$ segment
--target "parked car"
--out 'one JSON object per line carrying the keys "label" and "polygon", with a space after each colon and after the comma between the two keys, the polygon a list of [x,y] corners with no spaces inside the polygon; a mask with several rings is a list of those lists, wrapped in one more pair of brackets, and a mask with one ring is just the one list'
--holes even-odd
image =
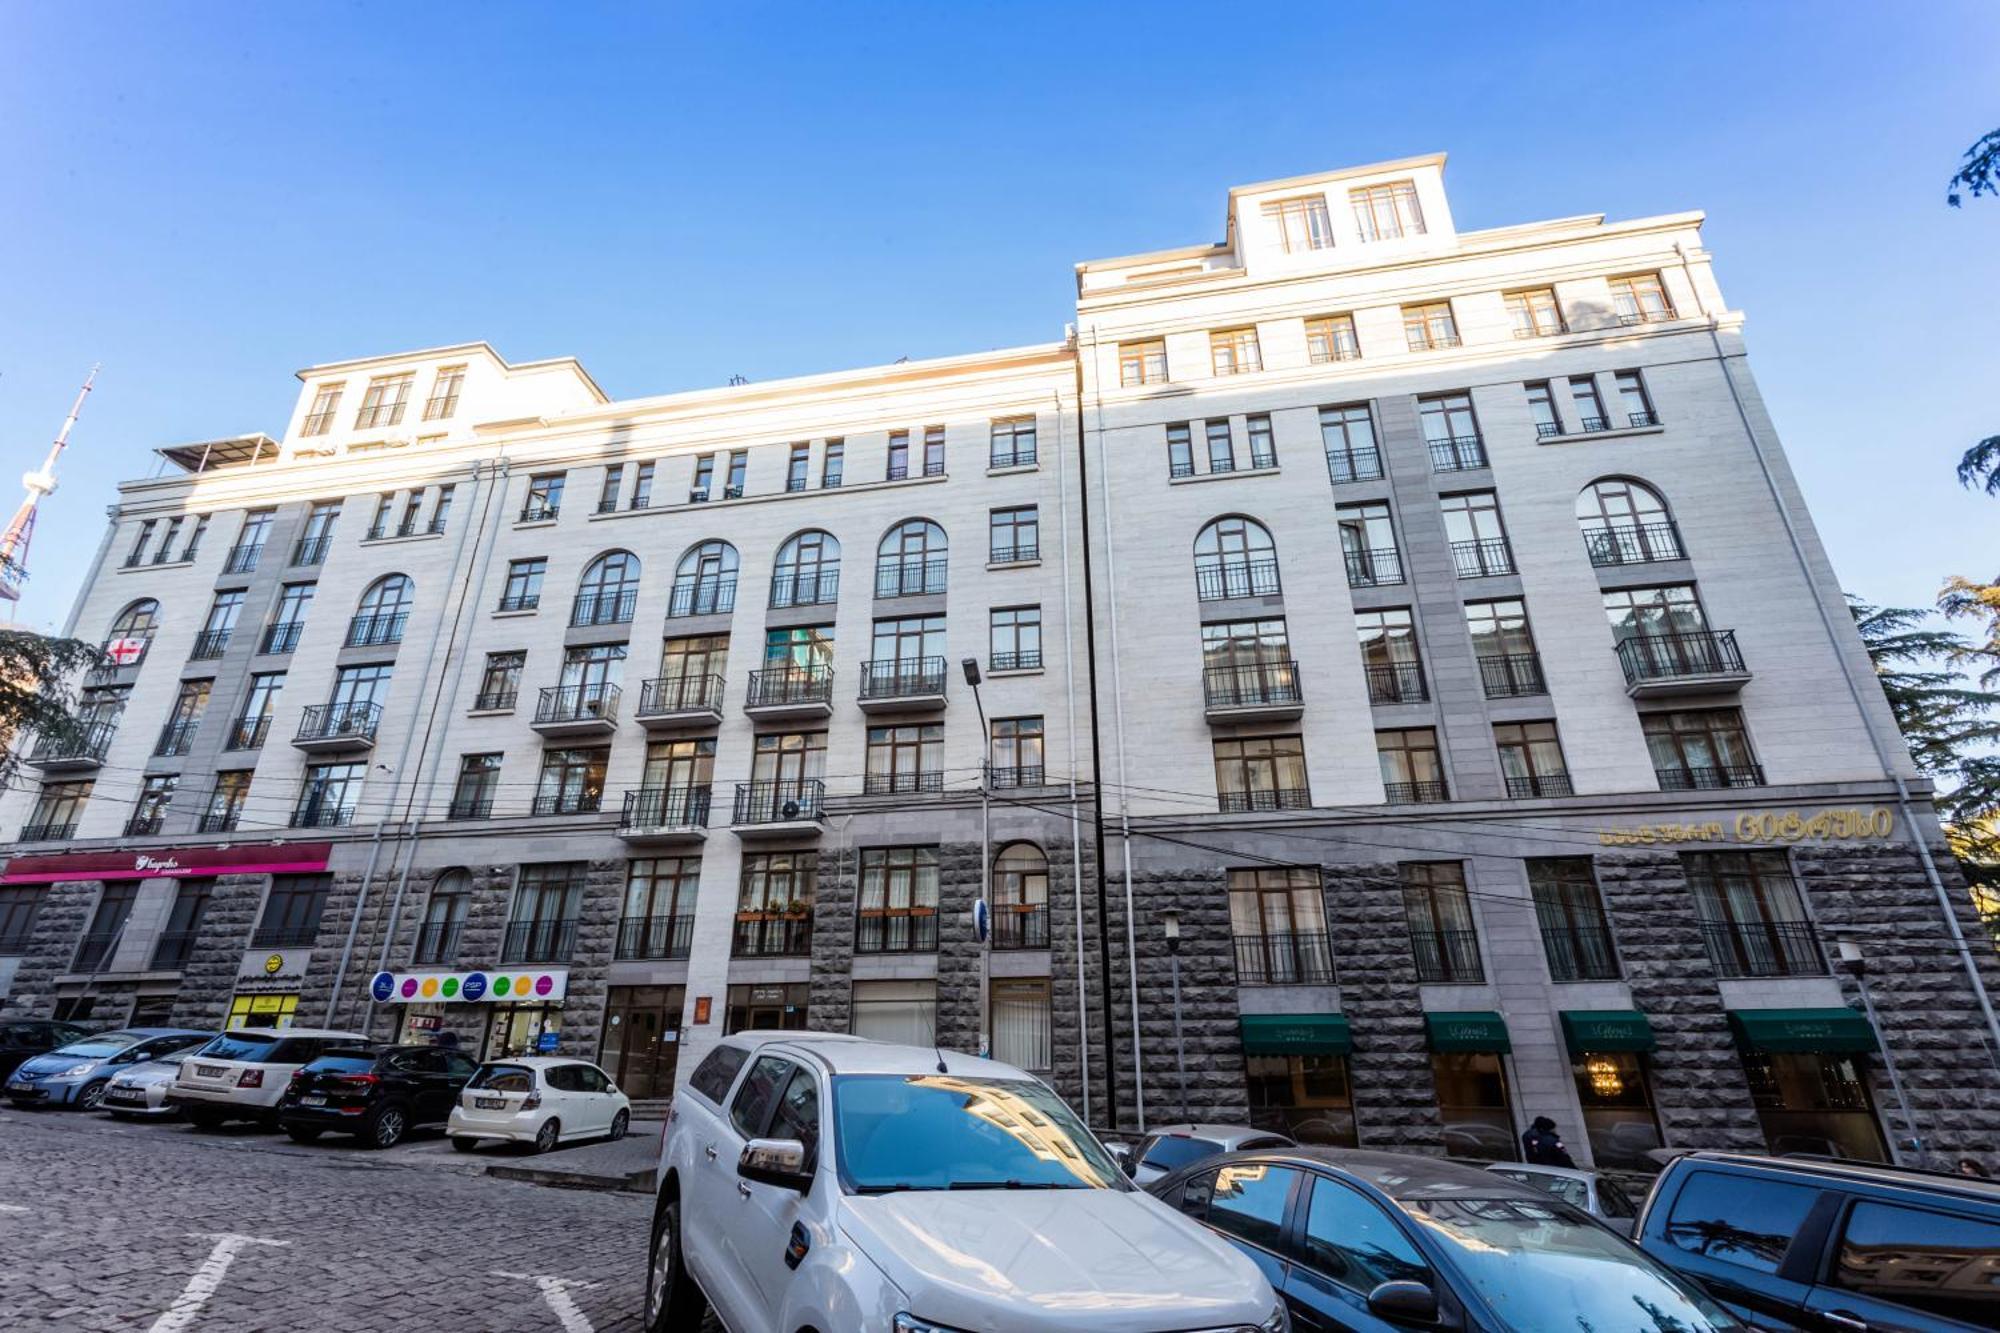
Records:
{"label": "parked car", "polygon": [[51,1052],[22,1061],[5,1082],[5,1094],[18,1108],[33,1105],[68,1106],[85,1110],[96,1110],[113,1075],[126,1067],[204,1042],[214,1036],[213,1032],[167,1028],[133,1028],[86,1035]]}
{"label": "parked car", "polygon": [[1609,1176],[1593,1170],[1517,1163],[1498,1163],[1488,1166],[1488,1170],[1503,1177],[1543,1189],[1582,1211],[1588,1213],[1623,1235],[1630,1235],[1638,1209],[1621,1185]]}
{"label": "parked car", "polygon": [[573,1059],[553,1057],[523,1057],[480,1065],[449,1111],[447,1129],[456,1150],[470,1151],[486,1140],[531,1143],[537,1152],[551,1151],[563,1142],[598,1137],[621,1140],[630,1126],[630,1100],[598,1066]]}
{"label": "parked car", "polygon": [[1175,1172],[1150,1187],[1156,1197],[1230,1241],[1284,1294],[1295,1331],[1381,1333],[1427,1326],[1482,1333],[1540,1333],[1554,1329],[1713,1333],[1744,1326],[1692,1284],[1549,1192],[1466,1165],[1422,1156],[1311,1146],[1228,1154]]}
{"label": "parked car", "polygon": [[1704,1284],[1713,1295],[1760,1328],[1915,1333],[2000,1328],[2000,1182],[1832,1159],[1775,1158],[1702,1152],[1679,1156],[1667,1165],[1640,1212],[1634,1237],[1650,1255]]}
{"label": "parked car", "polygon": [[28,1058],[46,1053],[88,1035],[88,1030],[73,1023],[44,1020],[11,1020],[0,1024],[0,1081]]}
{"label": "parked car", "polygon": [[446,1124],[462,1090],[480,1066],[462,1053],[425,1044],[344,1048],[325,1052],[294,1073],[278,1104],[278,1125],[296,1142],[310,1142],[329,1132],[355,1135],[374,1148],[393,1147],[411,1129]]}
{"label": "parked car", "polygon": [[1126,1162],[1128,1174],[1139,1185],[1146,1186],[1175,1170],[1206,1158],[1228,1152],[1293,1146],[1294,1141],[1286,1135],[1252,1127],[1210,1124],[1181,1124],[1154,1129],[1132,1152]]}
{"label": "parked car", "polygon": [[166,1099],[181,1064],[193,1052],[191,1047],[136,1064],[113,1076],[97,1109],[110,1113],[115,1118],[171,1118],[181,1114],[180,1109],[169,1104]]}
{"label": "parked car", "polygon": [[225,1032],[195,1050],[181,1065],[165,1100],[182,1110],[196,1130],[209,1130],[231,1120],[251,1120],[273,1129],[277,1128],[276,1107],[294,1072],[329,1050],[370,1044],[363,1034],[342,1030],[245,1028]]}
{"label": "parked car", "polygon": [[918,1333],[982,1330],[1039,1333],[1177,1328],[1282,1333],[1286,1317],[1267,1281],[1228,1246],[1135,1189],[1089,1131],[1047,1086],[1013,1066],[956,1054],[827,1034],[760,1032],[728,1036],[710,1050],[675,1097],[662,1144],[644,1327],[651,1333],[693,1328],[707,1305],[736,1333],[792,1333],[800,1328]]}

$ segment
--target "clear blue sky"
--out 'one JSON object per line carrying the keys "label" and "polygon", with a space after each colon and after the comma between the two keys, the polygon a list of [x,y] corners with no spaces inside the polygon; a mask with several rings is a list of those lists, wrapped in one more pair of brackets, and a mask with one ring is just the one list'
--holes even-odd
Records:
{"label": "clear blue sky", "polygon": [[1153,3],[1116,13],[1076,5],[766,6],[53,4],[0,1],[0,510],[11,506],[91,362],[105,367],[41,525],[22,620],[60,624],[119,479],[146,473],[154,445],[283,427],[300,365],[481,338],[514,360],[573,353],[618,397],[1056,338],[1070,312],[1073,261],[1218,238],[1228,185],[1442,149],[1458,223],[1476,228],[1600,210],[1616,218],[1702,207],[1726,295],[1748,314],[1753,362],[1846,586],[1871,598],[1926,605],[1946,573],[1995,574],[2000,503],[1960,492],[1950,468],[1968,442],[2000,429],[2000,201],[1946,209],[1943,186],[1963,148],[2000,122],[2000,7],[1989,3],[1221,7]]}

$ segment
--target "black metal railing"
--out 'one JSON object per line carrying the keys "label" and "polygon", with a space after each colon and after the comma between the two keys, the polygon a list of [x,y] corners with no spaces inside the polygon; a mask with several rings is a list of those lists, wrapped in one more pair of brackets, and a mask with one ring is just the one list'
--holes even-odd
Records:
{"label": "black metal railing", "polygon": [[269,716],[261,716],[254,718],[241,718],[234,724],[224,746],[225,750],[241,750],[260,749],[266,742],[271,720]]}
{"label": "black metal railing", "polygon": [[1558,320],[1547,323],[1536,321],[1524,324],[1516,323],[1512,330],[1512,336],[1516,339],[1529,339],[1556,336],[1568,333],[1569,329],[1564,321]]}
{"label": "black metal railing", "polygon": [[1341,484],[1381,479],[1384,475],[1380,453],[1376,448],[1327,451],[1326,459],[1330,477],[1333,484]]}
{"label": "black metal railing", "polygon": [[578,923],[574,918],[512,922],[508,925],[503,941],[501,959],[503,963],[552,962],[568,961],[572,955]]}
{"label": "black metal railing", "polygon": [[327,801],[310,801],[295,808],[288,821],[289,826],[296,828],[325,828],[349,826],[354,822],[355,808]]}
{"label": "black metal railing", "polygon": [[1506,775],[1504,779],[1507,796],[1512,799],[1527,799],[1572,796],[1574,791],[1568,773]]}
{"label": "black metal railing", "polygon": [[1509,542],[1504,538],[1451,542],[1450,548],[1458,578],[1476,578],[1511,574],[1515,572],[1515,565]]}
{"label": "black metal railing", "polygon": [[199,719],[182,719],[170,721],[163,725],[154,754],[160,757],[176,757],[188,753],[199,726]]}
{"label": "black metal railing", "polygon": [[1661,791],[1717,790],[1765,785],[1765,774],[1760,764],[1720,766],[1696,766],[1686,765],[1667,768],[1655,768]]}
{"label": "black metal railing", "polygon": [[607,682],[596,683],[546,687],[540,689],[534,721],[535,725],[598,722],[616,724],[621,694],[620,688]]}
{"label": "black metal railing", "polygon": [[144,814],[136,814],[128,818],[123,827],[124,835],[129,837],[157,835],[161,831],[164,821],[164,811],[155,811]]}
{"label": "black metal railing", "polygon": [[489,791],[471,794],[457,795],[448,806],[446,816],[448,820],[460,821],[467,820],[482,820],[492,817],[493,795]]}
{"label": "black metal railing", "polygon": [[1633,325],[1656,322],[1668,322],[1676,317],[1671,309],[1620,311],[1616,315],[1620,325]]}
{"label": "black metal railing", "polygon": [[417,964],[445,964],[455,961],[459,952],[464,926],[463,921],[431,921],[421,924],[412,953],[412,963]]}
{"label": "black metal railing", "polygon": [[255,571],[264,548],[262,543],[251,545],[233,547],[227,554],[224,564],[224,573],[229,574],[243,574]]}
{"label": "black metal railing", "polygon": [[732,813],[732,824],[745,825],[815,820],[822,818],[824,802],[824,783],[816,779],[787,779],[737,783]]}
{"label": "black metal railing", "polygon": [[408,619],[407,611],[353,617],[343,641],[346,647],[378,646],[400,644]]}
{"label": "black metal railing", "polygon": [[896,772],[872,772],[864,775],[863,794],[871,796],[913,794],[942,792],[944,774],[940,769]]}
{"label": "black metal railing", "polygon": [[939,557],[922,559],[888,559],[877,561],[875,595],[879,598],[942,594],[946,592],[948,581],[948,558]]}
{"label": "black metal railing", "polygon": [[294,948],[311,946],[316,942],[318,935],[318,925],[306,926],[291,925],[279,926],[260,926],[252,934],[250,945],[254,948]]}
{"label": "black metal railing", "polygon": [[992,448],[989,454],[989,469],[1035,466],[1037,462],[1037,448],[1033,445],[1024,445],[1017,448]]}
{"label": "black metal railing", "polygon": [[1385,782],[1385,801],[1390,804],[1410,804],[1441,803],[1450,800],[1447,783],[1441,781]]}
{"label": "black metal railing", "polygon": [[30,757],[30,763],[97,761],[102,762],[116,731],[116,722],[89,723],[77,733],[69,736],[39,736]]}
{"label": "black metal railing", "polygon": [[1547,439],[1559,437],[1564,434],[1564,429],[1560,421],[1539,421],[1535,423],[1536,434],[1539,439]]}
{"label": "black metal railing", "polygon": [[990,563],[999,564],[1038,561],[1040,558],[1038,541],[1019,541],[1011,543],[991,545],[989,559]]}
{"label": "black metal railing", "polygon": [[1050,947],[1048,910],[1045,904],[1005,905],[995,908],[990,919],[990,946],[996,950],[1046,949]]}
{"label": "black metal railing", "polygon": [[631,623],[638,598],[638,589],[633,587],[592,593],[579,593],[574,600],[569,624],[574,627]]}
{"label": "black metal railing", "polygon": [[65,841],[73,838],[77,827],[75,819],[61,822],[48,821],[23,824],[17,839],[22,842]]}
{"label": "black metal railing", "polygon": [[198,932],[190,930],[164,932],[157,939],[149,963],[149,969],[159,971],[180,970],[192,955]]}
{"label": "black metal railing", "polygon": [[1433,472],[1438,473],[1484,469],[1490,465],[1481,436],[1474,434],[1465,436],[1441,437],[1427,441]]}
{"label": "black metal railing", "polygon": [[602,808],[602,790],[582,789],[538,794],[531,803],[531,813],[539,817],[560,816],[598,813]]}
{"label": "black metal railing", "polygon": [[560,503],[549,503],[546,499],[531,497],[521,510],[519,522],[528,522],[552,521],[558,518],[561,507]]}
{"label": "black metal railing", "polygon": [[1619,979],[1620,968],[1609,929],[1601,925],[1576,925],[1564,927],[1544,927],[1541,932],[1552,980],[1559,982]]}
{"label": "black metal railing", "polygon": [[1476,658],[1485,695],[1489,698],[1503,698],[1546,694],[1547,690],[1538,652],[1516,654],[1482,655]]}
{"label": "black metal railing", "polygon": [[235,831],[239,824],[241,816],[241,810],[228,810],[219,812],[206,812],[198,818],[195,830],[199,833],[225,833]]}
{"label": "black metal railing", "polygon": [[504,594],[496,609],[501,612],[519,612],[538,610],[540,597],[539,591]]}
{"label": "black metal railing", "polygon": [[1405,581],[1399,550],[1393,547],[1360,550],[1352,549],[1344,551],[1345,572],[1350,588],[1358,588],[1398,585]]}
{"label": "black metal railing", "polygon": [[996,789],[1035,787],[1045,785],[1045,768],[1041,765],[989,766],[985,770],[989,787]]}
{"label": "black metal railing", "polygon": [[1825,975],[1828,970],[1813,926],[1806,921],[1764,921],[1748,922],[1703,921],[1700,925],[1704,944],[1720,976],[1730,978]]}
{"label": "black metal railing", "polygon": [[1628,428],[1635,428],[1652,427],[1660,425],[1660,419],[1657,413],[1650,411],[1628,413]]}
{"label": "black metal railing", "polygon": [[695,616],[726,614],[733,612],[738,578],[734,573],[716,576],[681,576],[676,579],[671,591],[668,615],[675,618]]}
{"label": "black metal railing", "polygon": [[1273,558],[1198,564],[1196,568],[1198,601],[1207,602],[1237,598],[1281,595],[1282,590],[1278,562]]}
{"label": "black metal railing", "polygon": [[473,711],[502,711],[515,709],[518,699],[518,688],[491,690],[477,694],[473,703]]}
{"label": "black metal railing", "polygon": [[717,673],[671,676],[649,679],[642,682],[637,716],[642,717],[686,712],[717,711],[723,706],[724,678]]}
{"label": "black metal railing", "polygon": [[708,783],[675,786],[643,787],[625,791],[619,827],[621,832],[634,829],[675,828],[703,828],[709,822],[712,788]]}
{"label": "black metal railing", "polygon": [[813,923],[810,904],[805,904],[803,913],[765,914],[739,912],[735,922],[732,950],[733,957],[811,957]]}
{"label": "black metal railing", "polygon": [[691,949],[694,915],[690,914],[624,918],[619,923],[614,956],[620,960],[667,960],[688,958]]}
{"label": "black metal railing", "polygon": [[260,653],[267,655],[278,655],[289,654],[295,650],[303,629],[303,621],[279,622],[266,626],[259,648]]}
{"label": "black metal railing", "polygon": [[1609,429],[1609,420],[1602,416],[1582,416],[1580,420],[1580,429],[1586,433],[1597,433]]}
{"label": "black metal railing", "polygon": [[441,515],[432,518],[424,528],[425,533],[432,535],[442,535],[446,530],[447,516]]}
{"label": "black metal railing", "polygon": [[222,657],[232,636],[232,631],[227,629],[201,631],[197,634],[189,655],[189,661],[215,660]]}
{"label": "black metal railing", "polygon": [[1586,528],[1583,535],[1590,563],[1596,567],[1618,566],[1684,559],[1685,553],[1676,525],[1669,520],[1650,523]]}
{"label": "black metal railing", "polygon": [[993,653],[990,657],[990,669],[996,672],[1018,670],[1038,670],[1042,668],[1042,655],[1039,650],[1027,651]]}
{"label": "black metal railing", "polygon": [[934,696],[944,694],[946,665],[944,657],[925,657],[913,659],[870,660],[863,663],[859,697],[863,700],[885,700]]}
{"label": "black metal railing", "polygon": [[1226,813],[1261,812],[1310,809],[1310,790],[1302,787],[1286,787],[1227,791],[1219,792],[1219,810]]}
{"label": "black metal railing", "polygon": [[365,541],[374,541],[386,538],[388,534],[387,520],[370,525],[364,536]]}
{"label": "black metal railing", "polygon": [[1333,959],[1329,936],[1323,931],[1308,931],[1236,935],[1234,942],[1238,985],[1331,985],[1334,980]]}
{"label": "black metal railing", "polygon": [[1675,633],[1637,636],[1621,640],[1617,650],[1628,684],[1700,676],[1745,673],[1745,668],[1732,630],[1700,630]]}
{"label": "black metal railing", "polygon": [[1455,333],[1444,333],[1436,334],[1412,332],[1407,330],[1409,350],[1420,351],[1455,348],[1461,346],[1461,337]]}
{"label": "black metal railing", "polygon": [[1196,469],[1191,459],[1170,459],[1170,478],[1178,479],[1194,476]]}
{"label": "black metal railing", "polygon": [[824,665],[802,666],[795,665],[754,670],[749,673],[749,687],[745,702],[745,708],[805,706],[812,704],[830,704],[832,697],[833,667]]}
{"label": "black metal railing", "polygon": [[122,932],[118,930],[87,932],[81,938],[73,961],[72,970],[79,973],[95,973],[103,970],[110,961],[113,949]]}
{"label": "black metal railing", "polygon": [[1419,662],[1401,662],[1397,663],[1363,665],[1369,699],[1372,704],[1424,703],[1429,698],[1426,677]]}
{"label": "black metal railing", "polygon": [[937,950],[938,928],[937,917],[933,909],[915,909],[907,913],[873,914],[864,911],[856,920],[855,952],[859,954],[933,952]]}
{"label": "black metal railing", "polygon": [[1484,980],[1477,931],[1470,929],[1429,930],[1413,928],[1410,933],[1418,979],[1423,982],[1446,983],[1478,983]]}
{"label": "black metal railing", "polygon": [[295,741],[326,741],[343,740],[372,742],[376,736],[382,712],[379,702],[311,705],[304,709]]}
{"label": "black metal railing", "polygon": [[769,606],[774,609],[813,605],[828,605],[837,602],[839,583],[838,565],[810,567],[802,569],[780,570],[772,576]]}
{"label": "black metal railing", "polygon": [[292,554],[291,564],[295,566],[316,566],[323,563],[330,550],[331,542],[330,534],[321,536],[302,538],[295,544]]}

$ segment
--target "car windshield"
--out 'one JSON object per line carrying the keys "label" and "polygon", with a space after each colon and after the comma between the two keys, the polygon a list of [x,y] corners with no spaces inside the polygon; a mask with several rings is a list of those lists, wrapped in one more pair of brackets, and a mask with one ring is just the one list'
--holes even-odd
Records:
{"label": "car windshield", "polygon": [[489,1065],[481,1068],[469,1082],[468,1088],[499,1092],[532,1092],[534,1088],[534,1076],[530,1068],[514,1065]]}
{"label": "car windshield", "polygon": [[1458,1267],[1508,1329],[1523,1333],[1554,1329],[1632,1330],[1636,1333],[1717,1333],[1744,1327],[1718,1307],[1601,1225],[1577,1218],[1556,1204],[1524,1199],[1407,1199],[1401,1205],[1411,1217],[1452,1250]]}
{"label": "car windshield", "polygon": [[195,1053],[200,1056],[224,1060],[247,1061],[264,1059],[278,1040],[274,1035],[234,1032],[218,1036]]}
{"label": "car windshield", "polygon": [[115,1031],[90,1036],[67,1044],[55,1051],[55,1055],[89,1058],[101,1058],[116,1054],[145,1038],[140,1034],[121,1031]]}
{"label": "car windshield", "polygon": [[1164,1135],[1153,1141],[1146,1149],[1142,1160],[1144,1164],[1168,1172],[1217,1154],[1223,1150],[1220,1145],[1211,1141],[1180,1135]]}
{"label": "car windshield", "polygon": [[833,1111],[842,1179],[852,1193],[880,1193],[898,1190],[979,1189],[1127,1188],[1123,1174],[1059,1097],[1038,1082],[929,1074],[925,1075],[845,1075],[833,1080]]}
{"label": "car windshield", "polygon": [[1588,1210],[1588,1188],[1584,1181],[1572,1177],[1558,1176],[1541,1172],[1494,1168],[1495,1174],[1545,1190],[1566,1203],[1583,1210]]}

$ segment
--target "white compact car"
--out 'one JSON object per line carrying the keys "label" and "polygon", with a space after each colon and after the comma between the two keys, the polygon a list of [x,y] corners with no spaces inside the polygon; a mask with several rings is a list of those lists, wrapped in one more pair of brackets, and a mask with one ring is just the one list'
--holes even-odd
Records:
{"label": "white compact car", "polygon": [[118,1118],[134,1117],[161,1118],[177,1115],[179,1109],[168,1104],[166,1098],[178,1073],[180,1065],[190,1053],[182,1050],[138,1064],[112,1078],[98,1107]]}
{"label": "white compact car", "polygon": [[276,1129],[275,1108],[295,1071],[329,1050],[367,1042],[365,1035],[350,1031],[296,1028],[274,1029],[246,1028],[227,1031],[192,1051],[182,1063],[164,1100],[181,1110],[196,1129],[210,1129],[232,1120],[252,1120]]}
{"label": "white compact car", "polygon": [[595,1137],[624,1138],[630,1123],[630,1101],[598,1066],[573,1059],[554,1057],[524,1057],[483,1064],[460,1094],[458,1103],[450,1112],[447,1131],[456,1149],[470,1152],[483,1140],[532,1143],[538,1153],[553,1150],[559,1143]]}
{"label": "white compact car", "polygon": [[675,1096],[662,1146],[644,1328],[653,1333],[695,1329],[708,1305],[732,1333],[790,1333],[800,1329],[951,1333],[963,1330],[1060,1333],[1286,1333],[1289,1316],[1258,1267],[1236,1248],[1132,1185],[1101,1145],[1050,1088],[1013,1066],[947,1052],[802,1031],[728,1036],[712,1049]]}

